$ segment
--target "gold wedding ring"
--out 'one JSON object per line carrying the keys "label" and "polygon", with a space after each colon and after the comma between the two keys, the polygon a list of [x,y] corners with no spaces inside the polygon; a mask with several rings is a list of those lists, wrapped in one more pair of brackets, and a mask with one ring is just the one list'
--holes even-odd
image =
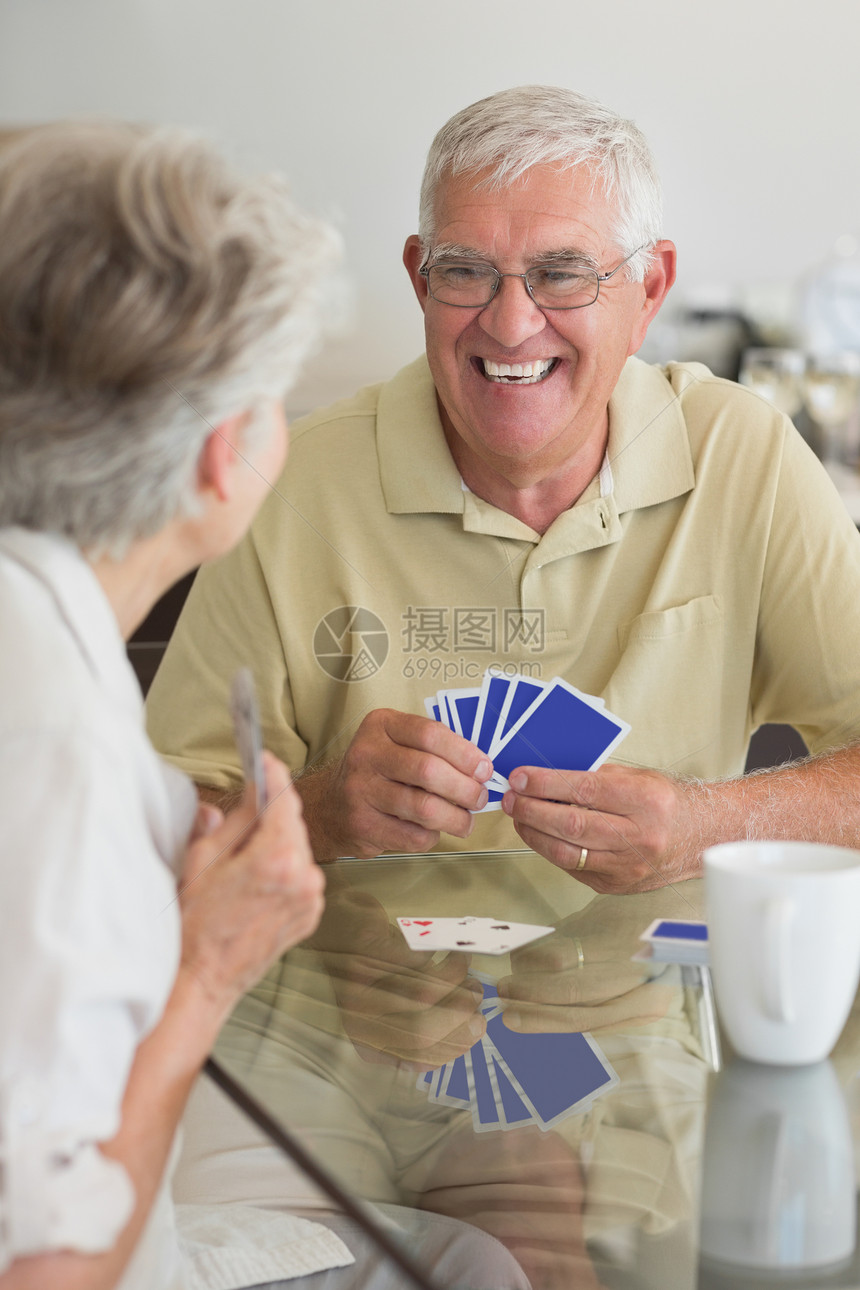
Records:
{"label": "gold wedding ring", "polygon": [[581,872],[585,867],[588,851],[584,846],[581,851],[581,855],[575,868],[575,872]]}
{"label": "gold wedding ring", "polygon": [[580,969],[584,966],[585,958],[581,940],[576,936],[574,940],[577,957],[576,969]]}

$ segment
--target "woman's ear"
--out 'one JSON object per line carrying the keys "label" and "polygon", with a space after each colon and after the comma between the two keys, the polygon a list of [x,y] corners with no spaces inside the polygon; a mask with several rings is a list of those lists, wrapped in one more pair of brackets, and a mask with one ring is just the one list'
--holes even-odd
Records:
{"label": "woman's ear", "polygon": [[240,454],[243,432],[252,414],[246,412],[225,420],[213,429],[205,441],[198,459],[198,488],[203,492],[212,492],[219,501],[228,501],[232,495],[236,469],[242,460]]}

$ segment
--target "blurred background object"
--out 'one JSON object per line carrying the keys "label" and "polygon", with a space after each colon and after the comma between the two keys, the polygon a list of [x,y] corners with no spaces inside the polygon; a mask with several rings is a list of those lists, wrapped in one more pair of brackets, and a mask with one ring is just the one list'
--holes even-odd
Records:
{"label": "blurred background object", "polygon": [[801,351],[794,349],[753,347],[745,350],[742,356],[738,378],[742,384],[770,402],[786,415],[795,418],[803,405],[803,381],[807,360]]}
{"label": "blurred background object", "polygon": [[440,124],[464,105],[507,86],[537,82],[566,85],[602,100],[635,120],[649,138],[664,183],[666,235],[679,245],[679,275],[664,317],[680,344],[660,345],[660,359],[695,357],[723,375],[736,375],[740,349],[756,345],[807,348],[798,328],[797,282],[830,257],[839,238],[860,227],[860,114],[857,109],[857,50],[860,45],[860,5],[817,0],[812,21],[806,0],[783,0],[779,5],[723,0],[718,11],[683,0],[616,0],[610,5],[573,5],[567,0],[543,0],[539,28],[525,37],[522,5],[513,0],[435,0],[433,11],[398,0],[318,0],[121,0],[8,0],[0,5],[0,127],[74,114],[109,114],[132,120],[180,123],[212,135],[251,169],[282,169],[301,205],[336,219],[344,233],[355,292],[354,326],[314,361],[289,402],[293,417],[388,377],[423,348],[422,318],[399,258],[405,238],[415,231],[419,180],[427,148]]}
{"label": "blurred background object", "polygon": [[843,350],[860,351],[860,242],[853,233],[845,233],[836,238],[830,253],[804,275],[799,284],[800,304],[799,324],[805,348],[813,352],[828,353]]}
{"label": "blurred background object", "polygon": [[843,465],[852,466],[857,462],[857,413],[860,402],[860,351],[833,349],[809,354],[803,384],[804,404],[813,424],[818,430],[817,447],[822,460],[828,467]]}

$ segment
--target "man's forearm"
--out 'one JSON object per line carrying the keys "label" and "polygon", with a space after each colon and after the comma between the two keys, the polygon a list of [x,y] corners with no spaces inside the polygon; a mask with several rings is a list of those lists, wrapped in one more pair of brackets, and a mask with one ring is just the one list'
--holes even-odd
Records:
{"label": "man's forearm", "polygon": [[688,812],[680,841],[680,856],[692,872],[700,871],[702,851],[719,842],[749,839],[808,840],[853,847],[860,845],[860,743],[782,767],[763,771],[732,780],[710,783],[688,783],[683,786]]}
{"label": "man's forearm", "polygon": [[226,815],[240,804],[244,793],[244,789],[223,789],[197,783],[196,786],[199,798],[203,802],[216,806]]}
{"label": "man's forearm", "polygon": [[304,819],[315,860],[320,864],[335,860],[340,852],[337,844],[330,831],[329,822],[332,816],[335,762],[307,769],[297,776],[294,783],[302,803]]}
{"label": "man's forearm", "polygon": [[718,843],[748,839],[807,840],[860,847],[860,743],[776,769],[724,781],[706,782],[672,777],[648,768],[609,764],[594,772],[563,772],[527,766],[512,772],[503,805],[525,843],[599,893],[615,894],[645,891],[701,875],[703,850]]}
{"label": "man's forearm", "polygon": [[[332,814],[332,763],[301,772],[294,780],[296,789],[302,801],[303,813],[314,857],[319,864],[333,860],[341,853],[328,831],[327,822]],[[196,784],[200,800],[218,807],[225,815],[238,806],[243,797],[244,789],[221,789],[201,784]]]}

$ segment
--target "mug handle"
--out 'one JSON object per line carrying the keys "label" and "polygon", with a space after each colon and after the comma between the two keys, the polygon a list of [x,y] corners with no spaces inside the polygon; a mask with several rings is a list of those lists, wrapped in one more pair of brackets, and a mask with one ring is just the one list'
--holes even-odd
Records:
{"label": "mug handle", "polygon": [[763,922],[762,949],[762,983],[765,1014],[774,1021],[790,1023],[795,1020],[795,1010],[789,989],[789,980],[791,967],[790,934],[794,918],[794,903],[789,897],[783,896],[766,901]]}

